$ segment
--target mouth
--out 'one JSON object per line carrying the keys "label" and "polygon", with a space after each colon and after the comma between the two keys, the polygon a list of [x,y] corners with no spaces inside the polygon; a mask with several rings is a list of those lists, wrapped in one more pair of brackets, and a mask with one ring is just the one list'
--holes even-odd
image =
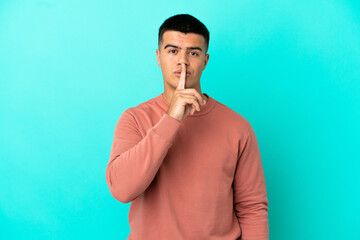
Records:
{"label": "mouth", "polygon": [[[173,73],[175,74],[175,75],[179,77],[180,77],[181,73],[181,71],[177,71]],[[186,76],[189,76],[190,74],[191,73],[187,71],[186,74]]]}

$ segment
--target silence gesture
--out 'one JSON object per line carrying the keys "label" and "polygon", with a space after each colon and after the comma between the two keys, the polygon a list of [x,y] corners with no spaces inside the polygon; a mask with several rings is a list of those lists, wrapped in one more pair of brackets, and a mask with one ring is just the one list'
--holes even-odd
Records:
{"label": "silence gesture", "polygon": [[193,115],[195,111],[200,111],[200,107],[205,104],[205,100],[203,100],[201,96],[196,89],[192,88],[185,89],[186,77],[186,65],[182,63],[182,69],[179,81],[176,89],[173,94],[167,114],[179,121],[182,121],[189,113]]}

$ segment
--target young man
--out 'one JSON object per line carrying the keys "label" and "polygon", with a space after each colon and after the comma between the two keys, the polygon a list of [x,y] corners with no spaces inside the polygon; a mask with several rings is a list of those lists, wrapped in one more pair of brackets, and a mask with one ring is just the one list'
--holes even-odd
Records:
{"label": "young man", "polygon": [[206,93],[201,94],[200,77],[207,64],[209,57],[207,53],[209,40],[209,32],[203,24],[191,15],[182,14],[171,17],[164,22],[159,30],[159,47],[156,51],[158,64],[161,68],[164,80],[164,93],[137,106],[126,109],[120,117],[115,128],[114,139],[106,172],[106,180],[113,197],[123,203],[131,202],[129,217],[131,232],[127,239],[136,240],[200,239],[243,240],[267,240],[269,235],[268,220],[268,202],[264,175],[257,138],[249,122],[239,114],[217,101]]}

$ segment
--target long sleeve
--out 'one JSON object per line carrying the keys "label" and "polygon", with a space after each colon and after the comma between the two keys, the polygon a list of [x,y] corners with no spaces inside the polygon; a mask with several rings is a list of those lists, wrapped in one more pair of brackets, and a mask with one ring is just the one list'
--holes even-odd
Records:
{"label": "long sleeve", "polygon": [[243,141],[239,142],[238,164],[236,170],[233,184],[234,192],[234,209],[239,222],[242,234],[241,240],[269,240],[268,211],[268,203],[265,179],[261,159],[258,143],[255,133],[251,126],[250,127],[248,134]]}
{"label": "long sleeve", "polygon": [[114,137],[109,160],[106,170],[106,180],[112,196],[120,202],[127,203],[132,201],[145,191],[152,181],[161,165],[163,160],[172,144],[173,141],[180,126],[180,122],[165,113],[153,127],[148,129],[146,136],[142,138],[136,121],[142,121],[142,119],[136,119],[135,115],[128,109],[122,114],[117,123],[115,128]]}

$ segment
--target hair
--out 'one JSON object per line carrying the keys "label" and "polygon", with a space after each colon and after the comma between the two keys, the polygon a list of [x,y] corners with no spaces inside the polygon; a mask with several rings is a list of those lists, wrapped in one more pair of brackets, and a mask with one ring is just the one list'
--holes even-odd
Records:
{"label": "hair", "polygon": [[188,14],[179,14],[171,17],[165,20],[159,29],[158,39],[158,43],[159,49],[161,44],[163,40],[163,35],[165,31],[172,30],[178,31],[186,34],[187,33],[194,33],[202,35],[205,39],[207,49],[208,49],[209,43],[209,32],[205,25],[196,18]]}

